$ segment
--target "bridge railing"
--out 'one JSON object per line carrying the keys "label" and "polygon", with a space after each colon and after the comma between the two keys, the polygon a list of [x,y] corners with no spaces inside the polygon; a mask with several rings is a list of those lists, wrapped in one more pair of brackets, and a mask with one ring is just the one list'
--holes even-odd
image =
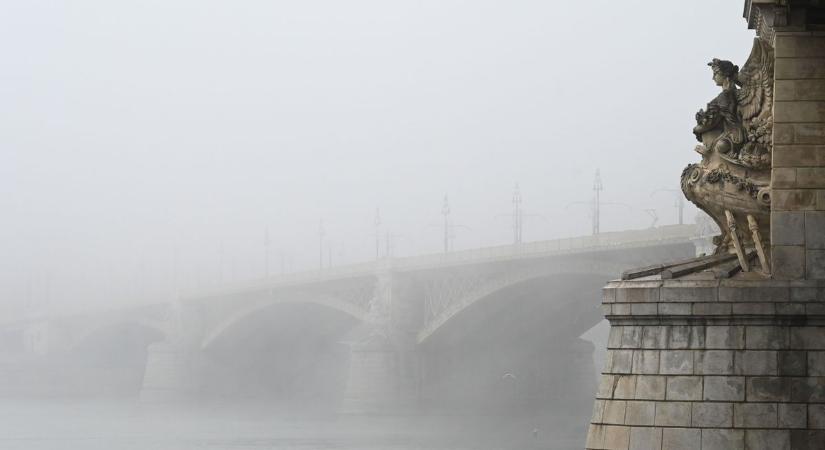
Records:
{"label": "bridge railing", "polygon": [[461,264],[471,262],[480,262],[496,260],[518,259],[533,256],[545,256],[551,254],[563,254],[630,246],[637,247],[648,245],[656,245],[671,241],[688,241],[695,236],[695,227],[691,225],[674,225],[645,230],[637,230],[617,232],[610,232],[592,236],[577,237],[489,247],[432,255],[424,255],[394,259],[392,267],[396,269],[409,269],[429,266]]}
{"label": "bridge railing", "polygon": [[598,235],[557,239],[524,243],[516,245],[512,244],[436,254],[384,259],[317,270],[298,272],[228,284],[219,287],[193,292],[183,296],[185,298],[205,297],[256,289],[262,289],[325,281],[352,277],[371,276],[382,270],[412,270],[424,268],[516,259],[583,252],[590,250],[605,250],[618,247],[639,247],[662,244],[668,242],[687,242],[696,235],[696,227],[692,225],[673,225],[649,229],[602,233]]}

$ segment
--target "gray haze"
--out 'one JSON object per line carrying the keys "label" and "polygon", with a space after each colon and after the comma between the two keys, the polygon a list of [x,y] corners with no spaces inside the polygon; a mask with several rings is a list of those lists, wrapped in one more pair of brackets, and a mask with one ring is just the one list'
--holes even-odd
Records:
{"label": "gray haze", "polygon": [[456,225],[455,249],[508,243],[512,234],[508,217],[514,185],[520,183],[526,213],[541,215],[525,219],[525,241],[589,234],[589,207],[569,202],[590,200],[593,172],[601,167],[605,201],[627,203],[635,208],[605,207],[603,230],[647,227],[651,221],[643,209],[656,208],[662,225],[676,221],[671,193],[650,194],[658,188],[678,188],[679,171],[695,157],[690,130],[694,113],[715,91],[706,62],[713,56],[743,62],[752,36],[741,20],[741,2],[697,1],[687,6],[677,2],[411,1],[94,1],[6,1],[0,8],[0,233],[0,294],[4,302],[43,298],[60,305],[89,301],[142,301],[217,281],[263,275],[265,230],[269,228],[271,273],[318,267],[318,222],[323,217],[333,265],[374,258],[375,208],[381,207],[382,246],[389,231],[396,256],[440,251],[442,198],[448,193]]}

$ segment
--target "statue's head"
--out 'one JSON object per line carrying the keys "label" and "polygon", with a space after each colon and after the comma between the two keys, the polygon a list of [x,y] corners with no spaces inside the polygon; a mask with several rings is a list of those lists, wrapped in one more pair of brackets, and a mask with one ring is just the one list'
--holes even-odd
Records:
{"label": "statue's head", "polygon": [[718,86],[731,85],[735,82],[739,67],[731,62],[726,60],[722,60],[715,58],[708,64],[713,69],[713,79]]}

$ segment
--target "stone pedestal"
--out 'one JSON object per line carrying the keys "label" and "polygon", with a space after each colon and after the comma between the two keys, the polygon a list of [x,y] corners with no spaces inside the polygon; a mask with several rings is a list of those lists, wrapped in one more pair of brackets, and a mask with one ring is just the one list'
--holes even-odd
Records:
{"label": "stone pedestal", "polygon": [[187,366],[182,352],[177,345],[166,342],[156,342],[147,347],[147,359],[140,399],[141,403],[165,403],[177,401],[183,397],[186,390],[186,370]]}
{"label": "stone pedestal", "polygon": [[607,357],[597,394],[586,445],[586,449],[630,449],[647,450],[666,449],[741,450],[825,449],[825,283],[818,281],[782,281],[746,279],[700,280],[642,280],[612,282],[604,290],[603,308],[611,326]]}

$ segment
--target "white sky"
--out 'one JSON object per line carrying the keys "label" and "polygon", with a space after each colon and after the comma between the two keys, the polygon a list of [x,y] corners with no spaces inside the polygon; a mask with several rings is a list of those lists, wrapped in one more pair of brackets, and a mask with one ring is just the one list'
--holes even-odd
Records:
{"label": "white sky", "polygon": [[323,217],[334,264],[369,259],[374,255],[374,213],[381,207],[384,232],[395,234],[395,253],[401,255],[440,251],[442,197],[448,193],[456,225],[456,249],[508,243],[512,234],[508,217],[514,184],[520,184],[527,214],[523,236],[529,241],[590,233],[589,208],[569,202],[590,200],[593,172],[601,167],[605,201],[628,203],[633,209],[605,206],[602,230],[646,227],[651,223],[644,209],[656,208],[662,225],[676,221],[673,196],[655,189],[677,189],[681,168],[696,160],[692,130],[694,113],[716,94],[706,62],[716,56],[743,64],[754,36],[741,17],[742,1],[596,1],[580,2],[453,0],[405,1],[228,1],[206,0],[76,1],[18,0],[0,6],[0,302],[50,298],[53,303],[159,298],[173,294],[175,283],[188,288],[219,280],[221,253],[225,281],[262,275],[264,230],[271,230],[272,272],[280,272],[282,253],[289,269],[311,269],[318,265],[318,220]]}

